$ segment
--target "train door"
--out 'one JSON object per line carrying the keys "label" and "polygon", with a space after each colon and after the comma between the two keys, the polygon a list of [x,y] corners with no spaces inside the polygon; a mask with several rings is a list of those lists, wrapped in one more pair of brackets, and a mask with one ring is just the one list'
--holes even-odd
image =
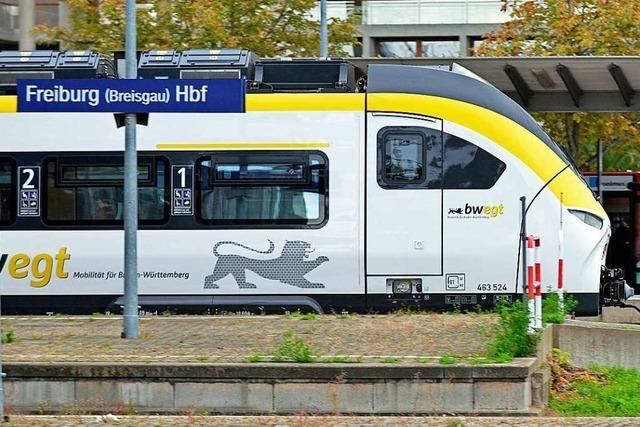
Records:
{"label": "train door", "polygon": [[442,143],[442,121],[435,119],[421,119],[384,113],[373,113],[368,115],[367,130],[366,219],[366,274],[372,276],[386,276],[413,275],[417,276],[442,275],[442,201],[441,178]]}

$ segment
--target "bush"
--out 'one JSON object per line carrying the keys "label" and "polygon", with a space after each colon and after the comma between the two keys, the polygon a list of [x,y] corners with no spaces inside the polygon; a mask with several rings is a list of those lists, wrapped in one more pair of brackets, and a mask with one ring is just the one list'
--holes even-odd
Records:
{"label": "bush", "polygon": [[512,360],[515,357],[525,357],[534,354],[538,336],[529,334],[528,329],[529,322],[527,305],[519,300],[517,300],[511,304],[502,301],[496,306],[496,310],[500,317],[499,321],[495,328],[495,333],[493,341],[488,345],[488,357],[498,362],[504,362]]}

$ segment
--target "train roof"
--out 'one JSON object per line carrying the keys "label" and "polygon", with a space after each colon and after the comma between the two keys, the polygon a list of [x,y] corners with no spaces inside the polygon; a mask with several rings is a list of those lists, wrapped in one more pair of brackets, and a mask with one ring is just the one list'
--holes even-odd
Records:
{"label": "train roof", "polygon": [[[347,59],[339,58],[295,58],[261,59],[248,50],[230,49],[211,50],[200,49],[187,51],[167,50],[158,50],[138,52],[138,78],[149,79],[165,78],[192,79],[242,78],[248,81],[247,89],[249,93],[401,93],[427,95],[461,101],[482,107],[500,114],[519,124],[540,139],[567,163],[572,163],[559,146],[546,134],[538,123],[517,103],[494,86],[462,66],[455,64],[429,66],[369,64],[366,74]],[[113,58],[91,51],[36,51],[32,52],[0,51],[0,94],[11,94],[15,89],[15,81],[20,78],[123,78],[124,56],[118,51]]]}

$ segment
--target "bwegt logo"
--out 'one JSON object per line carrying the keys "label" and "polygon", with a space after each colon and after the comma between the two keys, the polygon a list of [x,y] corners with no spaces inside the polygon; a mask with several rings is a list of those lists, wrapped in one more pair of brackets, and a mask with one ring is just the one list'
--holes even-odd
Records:
{"label": "bwegt logo", "polygon": [[65,264],[71,257],[66,247],[61,247],[57,254],[53,255],[46,253],[37,254],[32,257],[24,253],[20,253],[13,255],[10,259],[8,254],[0,254],[0,273],[3,271],[8,259],[8,272],[11,277],[15,279],[20,279],[29,278],[31,287],[40,288],[49,284],[52,278],[54,273],[57,278],[64,279],[68,278],[68,273],[65,269]]}
{"label": "bwegt logo", "polygon": [[483,216],[494,218],[500,215],[504,214],[504,204],[492,205],[471,205],[466,203],[464,207],[456,208],[450,208],[448,214],[451,215]]}

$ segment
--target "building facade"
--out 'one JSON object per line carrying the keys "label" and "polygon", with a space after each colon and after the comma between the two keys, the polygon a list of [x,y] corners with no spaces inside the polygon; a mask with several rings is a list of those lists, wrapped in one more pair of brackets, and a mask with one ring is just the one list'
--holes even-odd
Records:
{"label": "building facade", "polygon": [[344,17],[351,11],[359,12],[361,19],[362,46],[354,51],[355,56],[372,57],[455,57],[472,55],[472,48],[478,44],[484,35],[498,27],[509,19],[509,14],[502,10],[503,2],[499,0],[369,0],[335,1],[329,0],[328,12],[330,16]]}
{"label": "building facade", "polygon": [[[448,57],[471,56],[473,47],[481,40],[483,35],[493,30],[509,18],[508,13],[501,10],[503,4],[502,0],[328,0],[328,16],[344,18],[350,13],[356,12],[360,15],[361,45],[353,48],[353,56],[374,57]],[[65,2],[54,0],[0,0],[0,50],[33,50],[36,44],[30,30],[34,25],[43,24],[64,26],[69,18]],[[318,7],[314,14],[319,17]]]}

